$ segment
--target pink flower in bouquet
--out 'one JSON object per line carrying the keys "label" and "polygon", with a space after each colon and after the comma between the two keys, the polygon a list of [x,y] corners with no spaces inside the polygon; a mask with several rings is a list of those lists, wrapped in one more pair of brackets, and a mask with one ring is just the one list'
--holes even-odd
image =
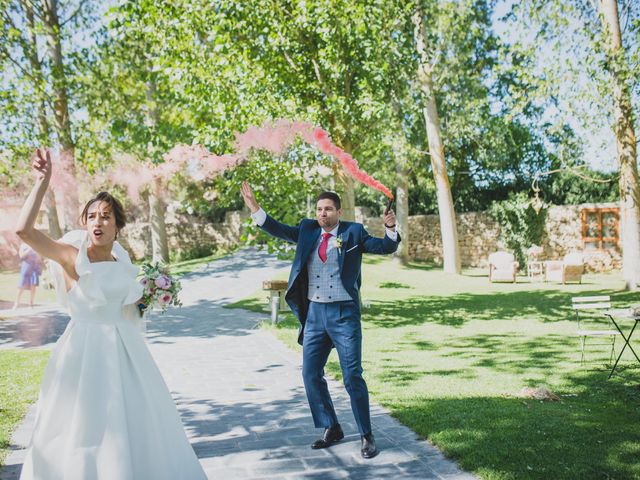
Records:
{"label": "pink flower in bouquet", "polygon": [[171,285],[171,280],[165,275],[159,275],[155,280],[155,285],[159,288],[164,290],[168,289]]}
{"label": "pink flower in bouquet", "polygon": [[140,280],[140,284],[146,289],[149,284],[149,279],[145,277],[144,277]]}
{"label": "pink flower in bouquet", "polygon": [[163,293],[158,299],[159,304],[164,306],[169,304],[171,301],[173,297],[172,296],[170,293]]}

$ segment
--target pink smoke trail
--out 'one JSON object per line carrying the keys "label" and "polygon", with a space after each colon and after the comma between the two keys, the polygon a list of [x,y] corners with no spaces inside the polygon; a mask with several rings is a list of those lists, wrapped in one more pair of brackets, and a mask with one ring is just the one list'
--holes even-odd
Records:
{"label": "pink smoke trail", "polygon": [[165,162],[157,167],[154,172],[155,175],[166,180],[178,172],[185,172],[195,180],[199,180],[210,177],[234,165],[243,159],[239,156],[233,154],[217,155],[210,152],[204,147],[199,145],[185,145],[181,144],[174,147],[164,156]]}
{"label": "pink smoke trail", "polygon": [[313,136],[320,151],[339,160],[345,169],[351,174],[353,178],[368,186],[382,192],[390,199],[393,199],[393,195],[390,189],[359,168],[357,160],[343,150],[332,143],[327,132],[317,126],[313,132]]}
{"label": "pink smoke trail", "polygon": [[196,181],[208,178],[237,163],[240,158],[236,155],[227,154],[219,156],[211,153],[201,145],[179,145],[174,147],[164,155],[164,162],[157,165],[149,163],[139,163],[131,159],[122,162],[105,175],[104,180],[112,184],[121,185],[126,188],[128,196],[134,201],[138,201],[140,197],[140,191],[146,186],[151,184],[156,179],[160,179],[165,183],[179,173],[185,173]]}
{"label": "pink smoke trail", "polygon": [[241,134],[236,134],[236,150],[243,160],[252,148],[267,150],[275,154],[280,154],[295,141],[296,137],[300,136],[305,142],[313,146],[326,155],[330,156],[339,161],[346,171],[356,180],[385,194],[389,199],[393,199],[393,195],[390,189],[359,168],[357,160],[332,142],[330,136],[326,131],[307,122],[292,122],[284,120],[279,120],[272,124],[266,123],[261,127],[251,127]]}
{"label": "pink smoke trail", "polygon": [[140,201],[140,192],[143,187],[151,183],[154,177],[152,167],[148,165],[135,162],[127,162],[120,165],[107,174],[107,180],[112,184],[124,186],[130,199],[135,202]]}
{"label": "pink smoke trail", "polygon": [[291,121],[281,119],[271,123],[265,123],[261,127],[251,126],[243,133],[236,133],[236,140],[233,154],[216,155],[199,145],[177,145],[165,154],[163,163],[155,166],[129,162],[111,172],[108,177],[112,183],[124,185],[132,199],[139,199],[139,190],[157,178],[167,181],[180,172],[185,173],[196,181],[211,177],[233,166],[246,160],[252,149],[265,150],[280,156],[295,142],[298,137],[324,154],[332,157],[339,162],[354,179],[381,192],[392,200],[394,195],[387,187],[359,168],[357,160],[332,142],[330,136],[326,131],[307,122]]}

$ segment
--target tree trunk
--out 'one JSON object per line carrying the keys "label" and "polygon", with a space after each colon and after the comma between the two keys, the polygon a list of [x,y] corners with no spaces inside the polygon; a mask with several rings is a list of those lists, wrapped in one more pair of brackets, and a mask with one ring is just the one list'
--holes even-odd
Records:
{"label": "tree trunk", "polygon": [[[38,127],[38,140],[41,145],[48,145],[50,138],[50,128],[46,113],[46,104],[43,91],[44,87],[44,80],[42,72],[41,63],[38,57],[37,44],[37,38],[35,30],[34,12],[31,3],[25,0],[22,0],[21,3],[26,15],[28,34],[28,52],[26,52],[30,64],[33,84],[36,97],[36,112]],[[54,239],[58,239],[62,236],[62,232],[59,221],[55,197],[52,190],[48,189],[45,198],[45,204],[47,215],[49,235]]]}
{"label": "tree trunk", "polygon": [[80,211],[75,166],[75,147],[72,136],[68,103],[67,85],[61,43],[61,30],[57,8],[57,0],[43,0],[43,13],[47,42],[47,51],[51,66],[52,87],[54,95],[54,123],[61,149],[60,156],[63,168],[66,168],[66,177],[75,181],[65,183],[64,194],[64,206],[65,224],[69,229],[77,226]]}
{"label": "tree trunk", "polygon": [[50,237],[57,240],[62,237],[62,230],[59,223],[58,214],[55,196],[52,190],[48,188],[45,198],[45,206],[47,215],[48,225],[48,232]]}
{"label": "tree trunk", "polygon": [[401,236],[401,241],[395,255],[402,265],[407,265],[410,259],[409,254],[409,239],[410,235],[409,226],[409,173],[407,149],[407,143],[402,130],[402,109],[399,101],[393,95],[392,106],[395,116],[398,121],[393,141],[396,172],[396,193],[395,197],[396,205],[395,210],[397,225],[397,229]]}
{"label": "tree trunk", "polygon": [[165,220],[165,215],[166,206],[162,198],[162,186],[161,179],[156,178],[152,187],[149,197],[150,225],[151,234],[152,254],[153,262],[160,262],[166,264],[169,262],[169,255],[167,238]]}
{"label": "tree trunk", "polygon": [[[169,263],[169,254],[165,218],[166,206],[163,200],[162,180],[159,178],[155,178],[149,196],[149,213],[151,232],[152,256],[154,262]],[[156,90],[154,81],[148,81],[146,87],[146,96],[148,107],[147,125],[152,131],[157,124],[159,117],[159,113],[157,109],[155,99]],[[149,157],[153,158],[153,152],[149,150]]]}
{"label": "tree trunk", "polygon": [[[344,170],[340,163],[335,162],[334,165],[334,174],[336,189],[340,196],[341,200],[341,207],[343,211],[341,218],[347,221],[355,221],[355,200],[354,181],[350,174]],[[353,148],[351,143],[348,139],[342,142],[342,147],[345,152],[351,154]]]}
{"label": "tree trunk", "polygon": [[406,161],[401,152],[396,152],[396,166],[397,180],[396,191],[396,211],[397,229],[401,236],[401,240],[396,255],[405,266],[409,261],[409,202],[408,198],[409,192],[409,179]]}
{"label": "tree trunk", "polygon": [[629,87],[625,79],[625,73],[628,69],[625,62],[616,0],[600,0],[599,6],[602,15],[603,27],[607,45],[606,50],[611,72],[614,109],[614,130],[616,137],[617,153],[620,172],[619,186],[620,190],[620,214],[623,256],[623,275],[627,289],[636,290],[640,284],[640,186],[638,182],[637,151],[633,120],[633,114]]}
{"label": "tree trunk", "polygon": [[443,256],[444,272],[461,274],[461,264],[455,211],[449,182],[440,130],[440,122],[435,97],[432,75],[432,66],[429,61],[426,45],[426,36],[424,30],[423,17],[421,11],[417,10],[413,16],[414,30],[417,51],[420,59],[418,70],[419,83],[426,102],[423,110],[424,114],[433,173],[436,186],[443,250]]}

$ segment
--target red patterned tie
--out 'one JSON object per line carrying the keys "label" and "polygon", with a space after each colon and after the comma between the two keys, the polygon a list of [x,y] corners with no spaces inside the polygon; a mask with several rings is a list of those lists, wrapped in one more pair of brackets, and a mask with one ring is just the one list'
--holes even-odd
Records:
{"label": "red patterned tie", "polygon": [[319,257],[323,263],[326,263],[327,259],[327,250],[329,238],[333,235],[330,233],[323,233],[322,236],[323,237],[319,247],[318,253]]}

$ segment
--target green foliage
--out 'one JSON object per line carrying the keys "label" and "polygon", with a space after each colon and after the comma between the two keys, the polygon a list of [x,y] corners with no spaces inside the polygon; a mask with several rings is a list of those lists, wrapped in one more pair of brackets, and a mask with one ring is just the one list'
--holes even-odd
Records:
{"label": "green foliage", "polygon": [[[222,1],[216,19],[211,19],[209,27],[216,29],[216,35],[230,39],[227,53],[230,57],[244,59],[257,76],[261,76],[262,89],[268,91],[271,97],[263,102],[269,109],[269,114],[307,120],[326,129],[335,143],[354,155],[364,170],[375,173],[381,181],[393,184],[393,157],[381,154],[390,125],[391,110],[389,101],[395,85],[402,85],[403,71],[412,68],[408,5],[398,1],[363,3],[335,0],[304,2],[274,2],[270,0],[252,2],[250,9],[238,1]],[[338,181],[333,189],[342,190],[342,185]],[[254,94],[257,102],[261,98]]]}
{"label": "green foliage", "polygon": [[214,251],[211,245],[201,244],[188,249],[179,249],[170,251],[170,263],[183,262],[191,260],[199,259],[207,257],[213,255]]}
{"label": "green foliage", "polygon": [[[246,164],[234,171],[228,184],[219,191],[233,195],[237,195],[242,181],[247,180],[253,187],[256,198],[265,211],[280,222],[291,225],[296,225],[304,218],[313,216],[315,209],[315,197],[320,191],[328,188],[321,183],[321,177],[308,173],[317,167],[317,160],[313,154],[299,155],[300,151],[291,150],[285,158],[272,159],[263,154],[256,154],[250,163]],[[243,238],[248,243],[253,245],[260,244],[266,245],[269,251],[285,254],[291,249],[289,245],[268,235],[248,221]]]}
{"label": "green foliage", "polygon": [[[274,157],[266,152],[254,151],[247,162],[241,164],[221,175],[207,181],[189,185],[186,189],[180,186],[173,191],[179,204],[178,211],[194,214],[213,222],[222,222],[226,211],[244,209],[244,203],[239,192],[241,183],[246,180],[253,186],[257,200],[265,211],[281,222],[296,225],[302,219],[313,215],[315,207],[312,203],[319,191],[332,188],[332,180],[317,173],[322,166],[327,171],[328,159],[299,144],[280,157]],[[247,220],[242,241],[252,245],[264,245],[272,252],[286,253],[288,247],[285,243],[266,234]]]}
{"label": "green foliage", "polygon": [[[564,124],[561,128],[549,128],[546,135],[551,144],[550,163],[546,169],[534,173],[543,174],[538,176],[538,184],[541,190],[541,195],[545,202],[557,205],[606,202],[613,202],[619,200],[618,174],[614,172],[601,172],[590,168],[583,162],[584,154],[583,143],[573,129]],[[550,173],[544,175],[545,171]]]}
{"label": "green foliage", "polygon": [[510,194],[507,200],[493,203],[489,211],[490,215],[498,222],[501,230],[501,239],[509,250],[513,252],[520,265],[526,265],[526,250],[534,244],[540,245],[542,241],[547,213],[547,208],[543,207],[537,214],[530,204],[527,194],[523,192],[514,194]]}
{"label": "green foliage", "polygon": [[[77,102],[75,80],[79,74],[75,60],[82,50],[81,45],[89,41],[92,31],[99,22],[103,6],[98,2],[88,2],[80,0],[61,0],[54,2],[29,2],[17,0],[1,0],[0,5],[0,94],[0,109],[3,113],[0,129],[0,151],[8,152],[19,157],[25,156],[23,152],[31,152],[38,146],[55,146],[61,144],[61,125],[56,125],[54,111],[59,105],[54,105],[60,90],[64,89],[69,107],[72,132],[74,136],[78,133],[76,129],[82,122],[78,121],[77,112],[84,109],[85,105]],[[55,68],[50,54],[55,50],[50,35],[60,40],[62,70]],[[19,182],[14,177],[22,177],[26,170],[21,168],[4,168],[0,166],[1,173],[6,174],[13,183]],[[55,17],[60,25],[55,27],[52,22]]]}
{"label": "green foliage", "polygon": [[574,170],[564,170],[541,180],[540,185],[545,202],[557,205],[572,205],[586,203],[592,203],[615,202],[619,201],[618,172],[599,172],[584,168],[578,168]]}

